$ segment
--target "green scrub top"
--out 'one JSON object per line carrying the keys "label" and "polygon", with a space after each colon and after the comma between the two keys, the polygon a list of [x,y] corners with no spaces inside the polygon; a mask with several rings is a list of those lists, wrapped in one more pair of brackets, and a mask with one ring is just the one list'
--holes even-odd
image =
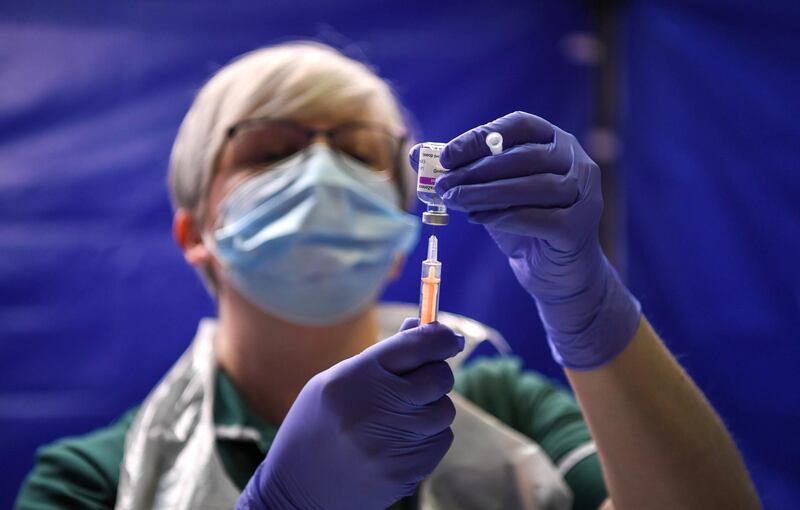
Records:
{"label": "green scrub top", "polygon": [[[537,442],[556,464],[570,452],[591,439],[577,404],[568,392],[534,372],[522,371],[519,359],[511,357],[481,358],[456,373],[456,391],[506,424]],[[130,410],[110,425],[80,437],[65,438],[37,450],[35,467],[23,483],[15,505],[17,510],[36,510],[69,508],[75,510],[105,510],[114,508],[126,433],[131,425],[138,407]],[[228,475],[241,490],[265,456],[278,430],[261,420],[246,404],[231,381],[223,371],[218,370],[214,416],[216,425],[234,425],[252,427],[261,433],[260,441],[217,438],[217,448]],[[599,462],[595,453],[578,462],[564,477],[574,495],[573,508],[577,510],[597,509],[606,498],[606,491]],[[390,510],[412,510],[417,508],[417,495],[401,500],[391,506]]]}

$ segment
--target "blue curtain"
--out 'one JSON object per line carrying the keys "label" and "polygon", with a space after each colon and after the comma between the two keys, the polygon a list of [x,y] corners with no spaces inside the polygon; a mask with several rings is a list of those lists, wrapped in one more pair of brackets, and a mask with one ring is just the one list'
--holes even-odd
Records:
{"label": "blue curtain", "polygon": [[624,41],[626,57],[622,75],[623,170],[628,206],[627,223],[629,280],[646,313],[674,353],[710,399],[737,440],[767,508],[797,508],[800,486],[800,384],[797,366],[800,355],[800,130],[800,102],[796,96],[800,87],[800,5],[796,2],[704,2],[633,2],[626,11]]}
{"label": "blue curtain", "polygon": [[[470,6],[457,2],[338,2],[307,6],[284,0],[268,2],[110,2],[30,3],[0,7],[0,350],[0,456],[6,463],[0,484],[0,508],[9,508],[24,474],[32,467],[35,447],[63,435],[83,433],[106,423],[141,400],[189,344],[199,318],[213,314],[213,305],[171,238],[171,214],[165,184],[168,156],[177,128],[195,93],[212,73],[240,53],[268,44],[299,38],[317,38],[373,65],[391,82],[416,120],[419,140],[447,141],[464,130],[517,109],[538,112],[574,132],[584,133],[589,112],[589,75],[585,68],[569,63],[560,50],[563,36],[586,26],[580,5],[509,1],[501,9],[486,2]],[[505,261],[482,228],[458,218],[440,236],[446,279],[440,307],[483,320],[504,332],[529,364],[555,376],[559,371],[550,360],[532,301],[519,289]],[[421,247],[409,256],[406,272],[386,290],[387,299],[417,302]]]}

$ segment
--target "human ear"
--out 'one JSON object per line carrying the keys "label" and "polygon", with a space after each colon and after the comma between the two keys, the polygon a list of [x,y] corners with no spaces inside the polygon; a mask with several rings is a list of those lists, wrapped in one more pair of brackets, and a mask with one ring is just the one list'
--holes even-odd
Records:
{"label": "human ear", "polygon": [[210,251],[203,241],[201,233],[201,227],[195,218],[189,211],[184,208],[179,208],[175,213],[173,220],[173,235],[176,242],[183,252],[185,260],[191,265],[197,268],[208,267],[212,256]]}

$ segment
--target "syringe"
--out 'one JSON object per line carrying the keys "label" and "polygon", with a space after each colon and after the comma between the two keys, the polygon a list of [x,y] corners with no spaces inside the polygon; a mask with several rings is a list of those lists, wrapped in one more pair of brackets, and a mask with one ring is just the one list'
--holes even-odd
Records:
{"label": "syringe", "polygon": [[431,235],[428,244],[428,252],[427,259],[422,262],[422,268],[420,298],[419,320],[420,325],[428,324],[437,320],[439,304],[439,290],[441,278],[441,263],[437,260],[438,244],[438,240],[435,235]]}

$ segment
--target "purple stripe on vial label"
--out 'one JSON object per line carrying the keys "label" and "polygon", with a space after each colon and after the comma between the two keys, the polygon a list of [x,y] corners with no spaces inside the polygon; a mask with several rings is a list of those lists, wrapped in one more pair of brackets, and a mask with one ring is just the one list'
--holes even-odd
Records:
{"label": "purple stripe on vial label", "polygon": [[435,178],[431,177],[421,177],[423,176],[419,177],[419,183],[423,184],[427,184],[431,185],[435,184]]}

